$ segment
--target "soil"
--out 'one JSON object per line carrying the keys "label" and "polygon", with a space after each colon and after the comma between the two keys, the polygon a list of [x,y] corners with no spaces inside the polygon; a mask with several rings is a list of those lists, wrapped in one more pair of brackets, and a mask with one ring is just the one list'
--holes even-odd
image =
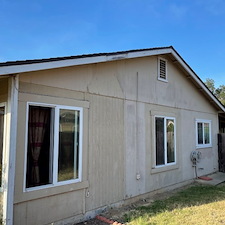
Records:
{"label": "soil", "polygon": [[109,225],[109,224],[104,222],[97,219],[92,219],[90,220],[76,224],[77,225]]}

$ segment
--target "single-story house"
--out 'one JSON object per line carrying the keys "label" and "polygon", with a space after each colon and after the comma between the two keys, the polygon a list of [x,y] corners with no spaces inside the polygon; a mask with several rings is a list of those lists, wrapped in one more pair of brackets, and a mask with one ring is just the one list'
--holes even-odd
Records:
{"label": "single-story house", "polygon": [[95,215],[108,206],[118,206],[146,196],[150,193],[184,185],[195,179],[195,168],[189,157],[193,151],[201,152],[201,159],[197,164],[196,171],[199,176],[218,171],[218,158],[217,135],[225,126],[220,120],[225,111],[224,107],[220,102],[208,89],[196,74],[172,46],[165,47],[117,52],[54,58],[0,63],[0,140],[1,200],[3,224],[16,225],[69,224]]}

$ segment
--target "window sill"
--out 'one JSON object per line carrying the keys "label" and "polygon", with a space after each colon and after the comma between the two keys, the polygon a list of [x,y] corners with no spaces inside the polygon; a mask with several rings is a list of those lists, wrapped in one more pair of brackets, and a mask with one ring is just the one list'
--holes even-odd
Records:
{"label": "window sill", "polygon": [[212,145],[199,145],[195,147],[197,148],[195,149],[201,149],[208,148],[212,148]]}
{"label": "window sill", "polygon": [[89,182],[87,181],[82,181],[84,182],[80,182],[71,184],[60,185],[56,186],[50,185],[42,186],[41,188],[29,189],[25,189],[25,191],[24,192],[20,194],[18,193],[16,198],[15,199],[15,203],[19,203],[23,202],[37,199],[41,198],[50,197],[50,196],[62,194],[74,191],[77,191],[88,188],[89,186]]}
{"label": "window sill", "polygon": [[165,83],[168,83],[168,80],[167,79],[163,79],[158,77],[158,81],[161,81]]}
{"label": "window sill", "polygon": [[177,169],[179,168],[177,164],[172,164],[174,165],[168,165],[156,167],[153,167],[151,170],[151,174],[162,173],[160,172],[165,172]]}

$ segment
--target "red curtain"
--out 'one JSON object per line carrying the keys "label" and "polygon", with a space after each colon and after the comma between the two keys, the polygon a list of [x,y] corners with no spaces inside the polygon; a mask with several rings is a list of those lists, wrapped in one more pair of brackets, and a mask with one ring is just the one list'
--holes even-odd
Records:
{"label": "red curtain", "polygon": [[49,108],[36,106],[30,106],[29,115],[29,140],[30,150],[29,154],[31,154],[32,161],[31,176],[31,182],[33,185],[37,185],[40,183],[39,166],[39,158],[44,139],[45,134],[48,121],[49,121],[50,114],[49,112]]}

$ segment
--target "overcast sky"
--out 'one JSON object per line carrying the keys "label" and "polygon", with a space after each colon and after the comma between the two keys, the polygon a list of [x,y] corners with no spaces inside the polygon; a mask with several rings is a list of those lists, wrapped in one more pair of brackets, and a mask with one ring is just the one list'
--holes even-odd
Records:
{"label": "overcast sky", "polygon": [[225,83],[225,0],[28,0],[0,0],[0,62],[19,60],[67,56],[82,54],[118,51],[147,48],[168,46],[172,45],[204,82],[206,78],[213,78],[216,82],[216,86]]}

